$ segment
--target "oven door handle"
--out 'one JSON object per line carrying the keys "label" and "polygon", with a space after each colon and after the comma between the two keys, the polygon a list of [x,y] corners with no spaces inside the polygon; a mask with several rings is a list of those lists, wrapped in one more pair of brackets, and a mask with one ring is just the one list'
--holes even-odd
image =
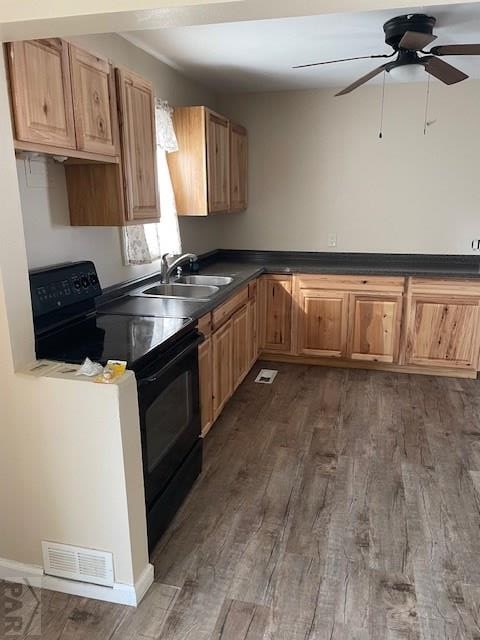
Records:
{"label": "oven door handle", "polygon": [[180,361],[200,344],[204,341],[203,335],[199,335],[195,340],[191,342],[180,352],[173,357],[170,361],[154,374],[145,378],[141,378],[137,380],[137,386],[139,387],[155,383],[172,367]]}

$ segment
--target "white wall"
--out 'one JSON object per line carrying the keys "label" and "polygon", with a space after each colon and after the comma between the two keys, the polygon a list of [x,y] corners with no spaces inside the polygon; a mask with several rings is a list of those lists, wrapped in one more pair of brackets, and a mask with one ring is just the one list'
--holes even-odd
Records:
{"label": "white wall", "polygon": [[[139,421],[136,386],[134,375],[130,373],[117,385],[99,385],[83,378],[51,376],[39,378],[29,375],[17,375],[10,389],[16,410],[10,415],[16,427],[2,437],[2,448],[11,454],[5,464],[10,473],[0,491],[1,504],[7,503],[0,542],[0,569],[2,557],[35,566],[42,566],[41,540],[53,541],[113,552],[114,559],[115,582],[133,585],[148,565],[148,556]],[[11,467],[22,470],[21,477],[16,479]]]}
{"label": "white wall", "polygon": [[366,86],[347,96],[334,98],[332,90],[222,96],[219,105],[223,111],[246,126],[249,131],[249,208],[247,213],[223,219],[223,247],[286,250],[326,251],[328,233],[337,233],[338,241],[335,251],[447,253],[471,253],[471,239],[480,237],[480,185],[478,169],[480,81],[472,81],[449,87],[432,82],[429,119],[435,121],[423,135],[426,84],[387,84],[386,91],[383,140],[378,139],[381,86]]}
{"label": "white wall", "polygon": [[[29,268],[35,268],[69,260],[92,259],[97,266],[103,287],[158,271],[158,262],[148,266],[124,266],[122,259],[120,230],[116,228],[86,227],[70,227],[64,168],[51,160],[46,163],[51,184],[48,188],[28,187],[25,178],[25,161],[17,160],[17,166],[22,206]],[[118,64],[128,66],[153,82],[158,96],[169,101],[173,105],[204,104],[215,107],[216,98],[213,94],[142,51],[119,36],[112,34],[97,36],[84,36],[74,40],[81,46],[100,55],[108,57]],[[217,218],[189,219],[181,218],[180,224],[184,250],[200,253],[217,248],[221,243],[219,232],[220,226]]]}

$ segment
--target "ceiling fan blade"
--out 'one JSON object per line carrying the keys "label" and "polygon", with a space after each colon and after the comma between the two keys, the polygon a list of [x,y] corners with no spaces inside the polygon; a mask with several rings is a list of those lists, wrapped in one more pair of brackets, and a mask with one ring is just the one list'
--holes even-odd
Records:
{"label": "ceiling fan blade", "polygon": [[353,83],[335,95],[335,97],[344,95],[349,93],[362,85],[367,82],[371,79],[379,74],[386,69],[388,63],[378,67],[372,71],[367,74],[363,76]]}
{"label": "ceiling fan blade", "polygon": [[398,47],[404,49],[417,51],[422,49],[429,44],[434,41],[437,37],[435,35],[412,31],[406,31],[399,43]]}
{"label": "ceiling fan blade", "polygon": [[391,54],[384,54],[372,55],[340,59],[326,61],[314,63],[298,65],[292,67],[293,69],[297,69],[310,67],[323,65],[342,62],[360,60],[364,59],[383,58],[389,58],[396,54],[394,52]]}
{"label": "ceiling fan blade", "polygon": [[460,55],[480,55],[480,44],[455,44],[453,45],[443,45],[437,46],[432,48],[429,53],[437,56]]}
{"label": "ceiling fan blade", "polygon": [[426,71],[431,75],[442,81],[444,83],[448,85],[454,84],[462,81],[468,78],[469,76],[460,70],[440,59],[433,56],[425,56],[418,61],[424,66]]}

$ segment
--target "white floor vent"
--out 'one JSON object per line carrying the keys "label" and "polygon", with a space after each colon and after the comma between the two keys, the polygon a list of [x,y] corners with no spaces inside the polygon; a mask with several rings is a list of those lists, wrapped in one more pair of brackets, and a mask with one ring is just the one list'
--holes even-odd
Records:
{"label": "white floor vent", "polygon": [[113,587],[114,582],[113,561],[112,553],[55,543],[42,541],[43,560],[45,573],[49,575],[101,585]]}

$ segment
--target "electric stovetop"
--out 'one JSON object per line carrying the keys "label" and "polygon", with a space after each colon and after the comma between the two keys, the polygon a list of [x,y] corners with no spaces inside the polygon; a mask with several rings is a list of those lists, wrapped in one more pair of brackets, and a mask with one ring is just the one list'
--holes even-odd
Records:
{"label": "electric stovetop", "polygon": [[38,358],[53,360],[77,364],[82,363],[87,357],[96,362],[103,364],[110,359],[127,361],[129,368],[137,369],[146,364],[149,359],[156,357],[167,351],[174,341],[190,331],[194,325],[194,321],[186,318],[147,317],[128,315],[111,315],[97,314],[92,317],[71,324],[56,331],[50,331],[47,335],[37,336],[36,349]]}

